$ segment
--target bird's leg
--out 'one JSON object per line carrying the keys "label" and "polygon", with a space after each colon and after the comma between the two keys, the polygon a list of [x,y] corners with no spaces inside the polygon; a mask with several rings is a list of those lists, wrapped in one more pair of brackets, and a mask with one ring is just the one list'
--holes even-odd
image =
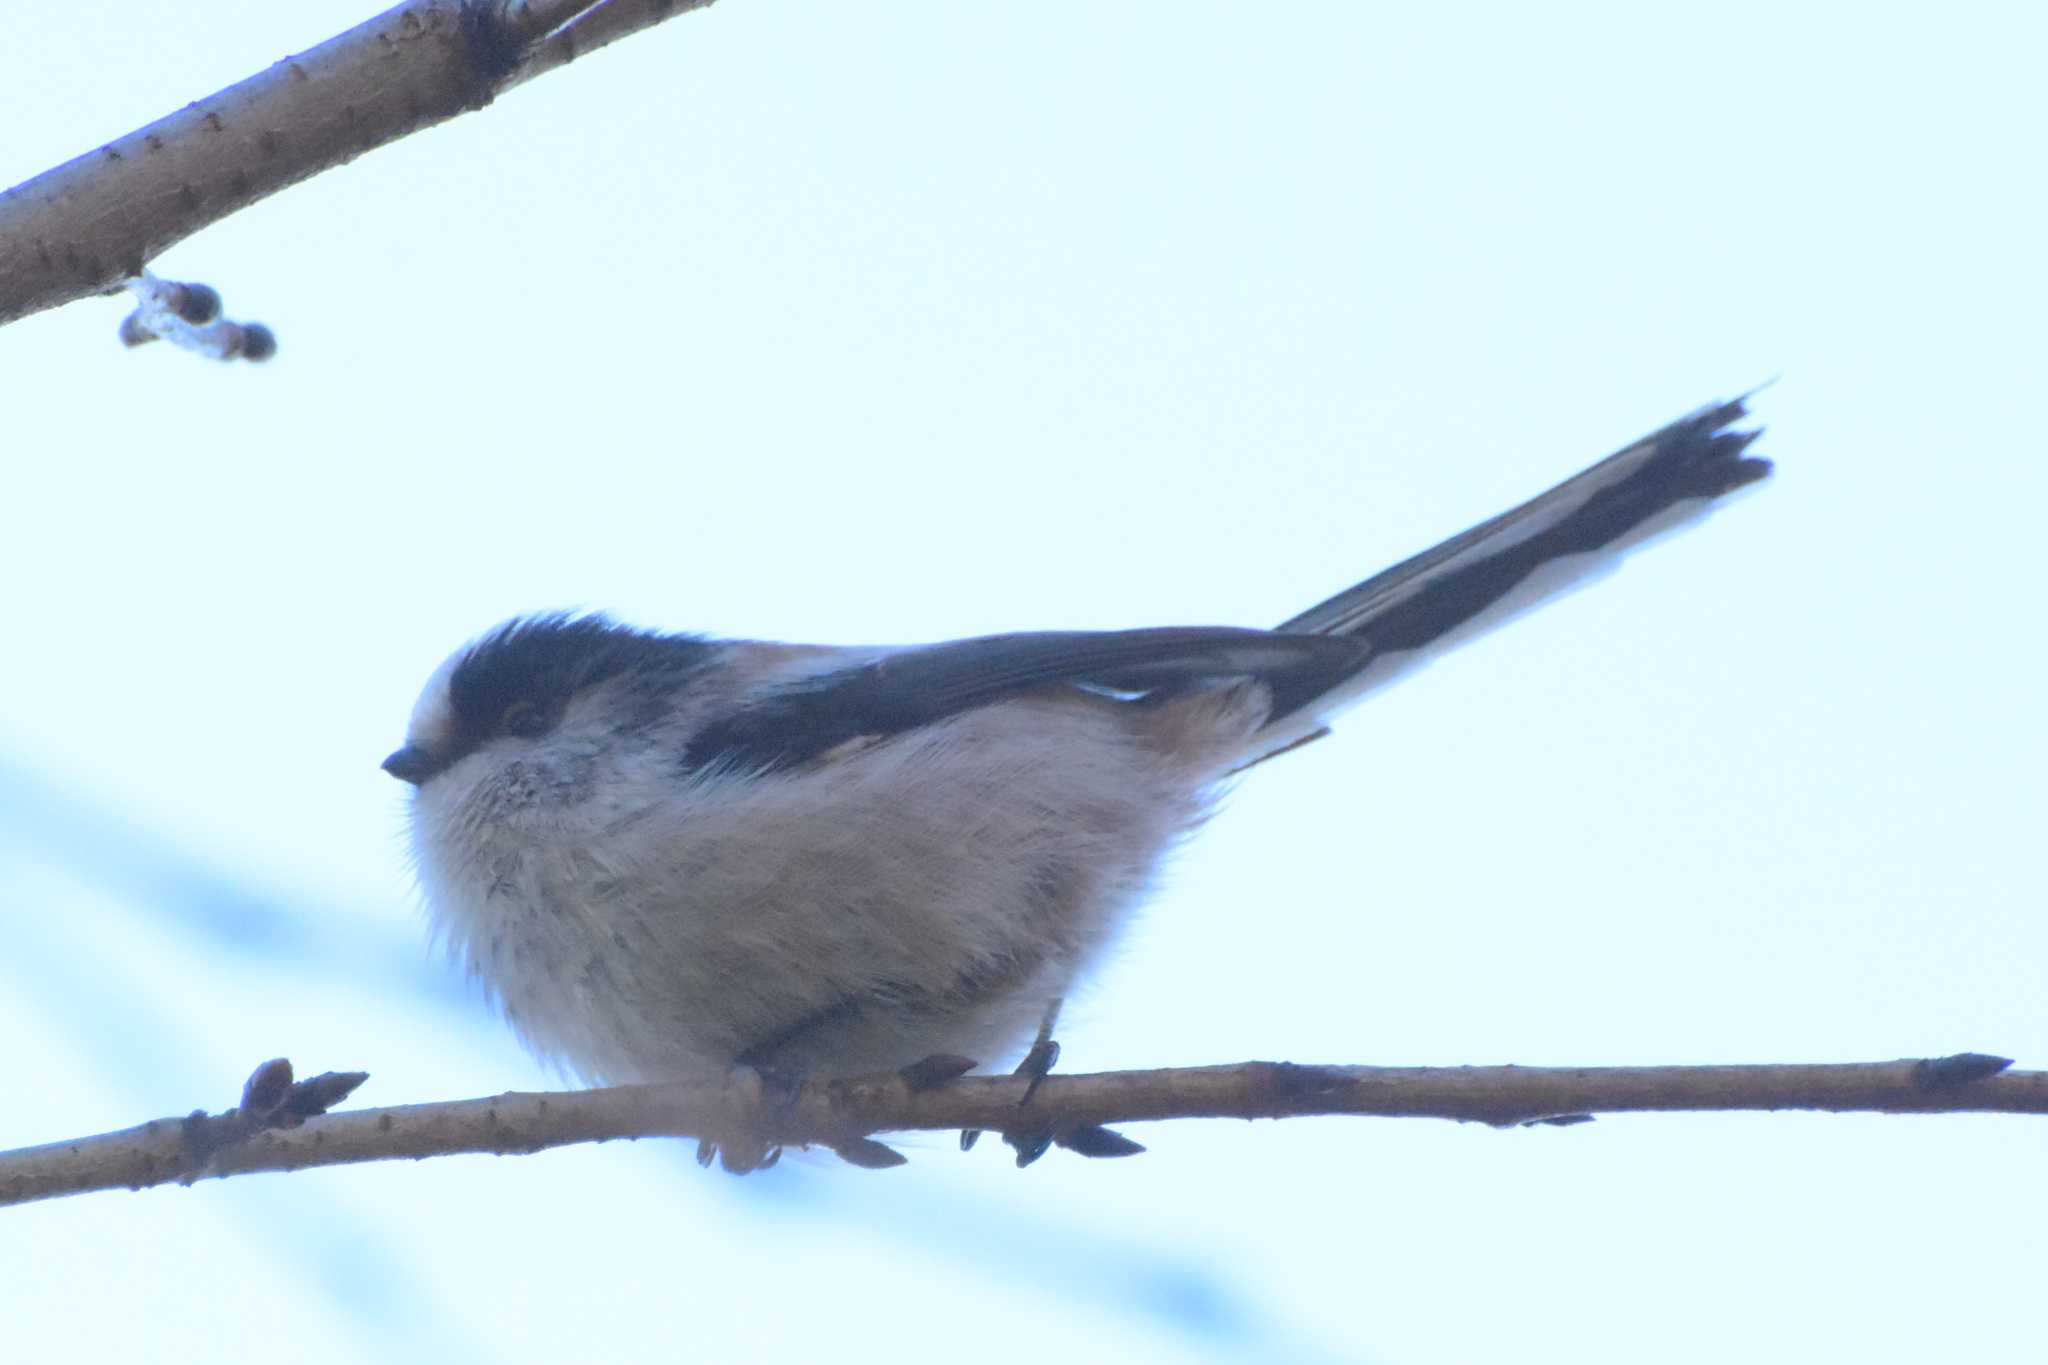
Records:
{"label": "bird's leg", "polygon": [[1059,1043],[1053,1039],[1052,1035],[1064,998],[1055,998],[1048,1007],[1032,1046],[1012,1073],[1029,1079],[1026,1092],[1019,1102],[1020,1108],[1028,1104],[1045,1078],[1056,1064],[1061,1051]]}
{"label": "bird's leg", "polygon": [[[1021,1168],[1037,1161],[1053,1144],[1087,1157],[1120,1157],[1144,1152],[1143,1146],[1105,1127],[1093,1124],[1064,1129],[1051,1126],[1005,1131],[1002,1139],[1017,1152],[1016,1163]],[[1051,1037],[1063,1000],[1055,999],[1049,1006],[1036,1040],[1014,1073],[1030,1078],[1025,1094],[1019,1101],[1020,1109],[1028,1104],[1061,1055],[1059,1044]],[[969,1145],[963,1133],[963,1146]]]}
{"label": "bird's leg", "polygon": [[[1020,1110],[1027,1106],[1057,1061],[1061,1050],[1052,1035],[1064,998],[1054,998],[1048,1006],[1033,1044],[1012,1074],[1027,1079],[1026,1091],[1017,1104]],[[1035,1162],[1053,1144],[1054,1132],[1048,1128],[1014,1128],[1005,1130],[1001,1136],[1017,1153],[1017,1165],[1021,1168]],[[972,1130],[962,1133],[962,1149],[969,1149],[979,1134]]]}
{"label": "bird's leg", "polygon": [[[1046,1010],[1034,1042],[1012,1074],[1029,1078],[1026,1093],[1019,1102],[1019,1108],[1028,1103],[1045,1077],[1056,1063],[1060,1052],[1060,1046],[1051,1036],[1063,1003],[1062,997],[1052,999]],[[971,1150],[981,1135],[981,1129],[966,1129],[961,1132],[961,1151]]]}

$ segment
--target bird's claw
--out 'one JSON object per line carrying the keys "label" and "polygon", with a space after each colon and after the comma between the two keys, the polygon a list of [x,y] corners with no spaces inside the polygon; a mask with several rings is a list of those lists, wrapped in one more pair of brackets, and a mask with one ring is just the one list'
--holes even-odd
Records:
{"label": "bird's claw", "polygon": [[[1002,1140],[1016,1152],[1016,1165],[1021,1169],[1036,1162],[1055,1146],[1092,1158],[1111,1158],[1139,1154],[1145,1147],[1103,1126],[1089,1124],[1063,1130],[1052,1126],[1012,1127],[1001,1132]],[[1044,1031],[1012,1073],[1027,1080],[1025,1092],[1017,1104],[1020,1110],[1029,1104],[1059,1059],[1061,1046]],[[961,1133],[961,1150],[971,1150],[982,1130],[968,1129]]]}

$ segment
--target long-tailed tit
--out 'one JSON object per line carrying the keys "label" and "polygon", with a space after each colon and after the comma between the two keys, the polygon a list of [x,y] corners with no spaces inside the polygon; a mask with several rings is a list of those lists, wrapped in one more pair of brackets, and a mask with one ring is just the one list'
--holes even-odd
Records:
{"label": "long-tailed tit", "polygon": [[1011,634],[913,647],[826,647],[651,633],[587,615],[516,618],[457,651],[429,680],[386,771],[415,785],[411,833],[434,921],[534,1049],[595,1081],[659,1080],[718,1073],[740,1063],[826,1076],[897,1067],[943,1052],[994,1061],[1016,1052],[1115,933],[1171,848],[1206,817],[1232,773],[1320,734],[1332,714],[1409,663],[1609,563],[1624,547],[1769,473],[1733,425],[1746,414],[1740,399],[1683,418],[1529,502],[1368,579],[1269,631],[1214,627]]}

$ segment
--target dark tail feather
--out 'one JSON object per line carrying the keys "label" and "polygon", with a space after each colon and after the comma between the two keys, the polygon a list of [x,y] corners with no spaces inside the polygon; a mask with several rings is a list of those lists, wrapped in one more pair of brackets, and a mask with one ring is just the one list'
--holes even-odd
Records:
{"label": "dark tail feather", "polygon": [[1337,709],[1431,655],[1567,589],[1611,566],[1632,545],[1703,514],[1714,499],[1769,475],[1770,462],[1744,453],[1760,432],[1730,429],[1747,415],[1746,395],[1682,418],[1506,513],[1427,549],[1277,626],[1282,633],[1351,636],[1371,643],[1364,667],[1276,722],[1262,738],[1293,743]]}

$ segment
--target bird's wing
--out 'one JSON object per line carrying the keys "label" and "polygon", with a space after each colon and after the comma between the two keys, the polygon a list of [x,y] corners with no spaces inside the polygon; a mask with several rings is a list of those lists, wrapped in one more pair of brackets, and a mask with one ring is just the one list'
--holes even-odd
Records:
{"label": "bird's wing", "polygon": [[1239,677],[1259,679],[1274,689],[1274,709],[1292,708],[1356,668],[1365,653],[1362,643],[1340,637],[1298,635],[1225,627],[1179,627],[1106,632],[1042,632],[996,635],[889,651],[857,665],[815,674],[770,691],[691,738],[688,761],[761,770],[799,765],[854,739],[888,737],[973,708],[1058,686],[1081,685],[1109,695],[1144,696],[1199,682]]}

